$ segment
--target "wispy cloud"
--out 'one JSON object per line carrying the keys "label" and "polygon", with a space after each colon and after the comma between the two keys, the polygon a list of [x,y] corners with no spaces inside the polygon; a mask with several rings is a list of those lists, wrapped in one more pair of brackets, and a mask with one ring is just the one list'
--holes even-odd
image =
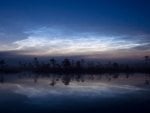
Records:
{"label": "wispy cloud", "polygon": [[31,30],[26,32],[24,32],[28,34],[28,37],[25,39],[15,41],[13,44],[16,47],[13,49],[20,50],[24,50],[29,51],[25,53],[28,54],[33,54],[46,55],[51,54],[49,55],[75,54],[89,54],[95,52],[99,53],[100,52],[117,50],[124,49],[128,49],[135,48],[141,46],[145,46],[149,44],[148,42],[140,42],[135,40],[125,39],[125,36],[101,36],[100,34],[94,33],[76,33],[69,30],[54,29],[50,28],[43,27],[36,30]]}
{"label": "wispy cloud", "polygon": [[[127,35],[109,36],[105,35],[105,36],[98,33],[92,32],[76,32],[63,28],[64,29],[56,28],[40,27],[42,28],[35,29],[31,29],[27,31],[25,31],[25,33],[27,37],[23,39],[17,40],[9,44],[1,45],[0,51],[9,51],[7,50],[19,51],[20,54],[33,55],[89,55],[94,54],[96,55],[109,52],[112,53],[117,51],[124,50],[128,50],[129,55],[129,51],[133,50],[137,52],[149,51],[150,46],[150,42],[148,40],[147,35],[142,35],[132,36]],[[138,37],[138,40],[135,38]]]}

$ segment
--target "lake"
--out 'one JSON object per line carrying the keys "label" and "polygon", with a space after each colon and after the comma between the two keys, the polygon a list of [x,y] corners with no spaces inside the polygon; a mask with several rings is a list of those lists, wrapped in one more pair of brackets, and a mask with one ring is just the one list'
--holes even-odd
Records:
{"label": "lake", "polygon": [[150,75],[146,74],[116,74],[110,75],[112,74],[96,75],[63,75],[45,74],[47,75],[40,74],[36,74],[24,72],[25,73],[11,74],[0,74],[0,113],[150,113]]}

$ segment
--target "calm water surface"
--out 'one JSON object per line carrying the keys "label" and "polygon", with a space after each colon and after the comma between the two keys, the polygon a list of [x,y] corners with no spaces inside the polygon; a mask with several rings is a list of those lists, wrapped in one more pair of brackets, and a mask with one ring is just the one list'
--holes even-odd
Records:
{"label": "calm water surface", "polygon": [[150,76],[145,74],[137,74],[131,75],[123,74],[107,75],[109,74],[101,75],[50,75],[52,74],[46,75],[39,75],[26,73],[17,74],[13,75],[12,74],[8,75],[0,74],[0,113],[150,113]]}

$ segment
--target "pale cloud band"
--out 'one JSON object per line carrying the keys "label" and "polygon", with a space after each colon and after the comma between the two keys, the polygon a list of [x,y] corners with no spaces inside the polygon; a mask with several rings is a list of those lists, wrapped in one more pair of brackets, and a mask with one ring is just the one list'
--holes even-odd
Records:
{"label": "pale cloud band", "polygon": [[28,37],[24,39],[14,41],[12,44],[8,45],[3,45],[3,48],[9,50],[14,50],[23,51],[27,51],[24,53],[22,52],[22,54],[33,55],[78,55],[87,55],[92,53],[96,53],[97,54],[103,52],[121,50],[123,49],[128,50],[134,48],[139,48],[137,47],[145,46],[149,45],[149,42],[136,40],[129,40],[131,39],[126,40],[126,36],[102,36],[97,33],[79,33],[73,32],[69,30],[64,30],[51,28],[43,27],[35,30],[31,30],[24,33],[28,34]]}

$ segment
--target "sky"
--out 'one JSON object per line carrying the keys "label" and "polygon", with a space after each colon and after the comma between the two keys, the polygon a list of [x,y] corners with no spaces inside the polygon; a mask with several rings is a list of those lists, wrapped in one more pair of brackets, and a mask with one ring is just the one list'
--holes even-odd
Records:
{"label": "sky", "polygon": [[150,55],[150,12],[150,0],[0,0],[0,55],[3,56],[11,55],[16,56],[18,55],[35,56],[81,56],[85,58],[102,59],[134,59],[143,58],[143,56]]}

